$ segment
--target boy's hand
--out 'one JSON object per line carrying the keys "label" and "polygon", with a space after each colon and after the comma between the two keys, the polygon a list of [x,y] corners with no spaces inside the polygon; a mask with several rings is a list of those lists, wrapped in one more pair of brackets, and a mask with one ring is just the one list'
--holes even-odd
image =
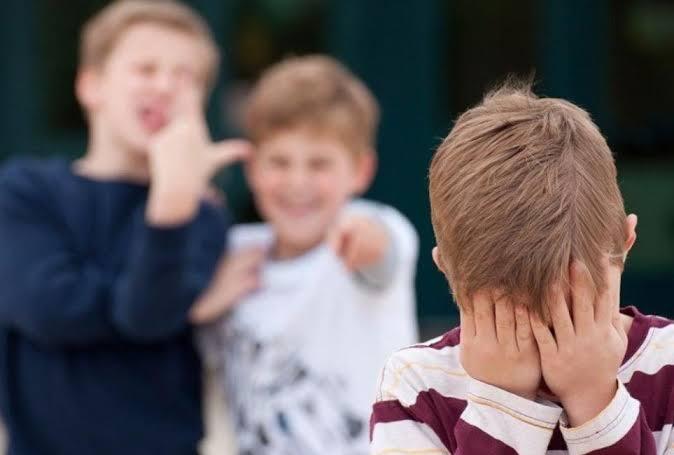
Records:
{"label": "boy's hand", "polygon": [[550,309],[555,336],[541,320],[532,316],[532,326],[541,356],[543,376],[549,388],[560,400],[567,414],[571,426],[579,426],[595,417],[611,402],[617,390],[617,373],[627,348],[627,337],[621,324],[618,310],[619,300],[620,270],[607,261],[603,264],[608,284],[607,289],[595,297],[595,290],[591,276],[586,266],[575,260],[570,267],[572,309],[573,319],[563,293],[559,288]]}
{"label": "boy's hand", "polygon": [[530,324],[528,310],[522,306],[515,306],[505,297],[494,302],[491,295],[485,292],[480,292],[475,295],[471,309],[460,309],[461,327],[460,354],[462,366],[470,377],[531,400],[535,399],[541,378],[540,359]]}
{"label": "boy's hand", "polygon": [[358,270],[375,264],[382,259],[390,243],[389,233],[381,224],[366,216],[352,214],[340,219],[328,236],[328,244],[343,261],[347,268],[352,271]]}
{"label": "boy's hand", "polygon": [[151,178],[151,189],[147,212],[148,221],[156,225],[174,225],[189,221],[195,214],[202,196],[206,190],[210,179],[222,167],[247,156],[251,148],[248,142],[241,140],[230,140],[217,143],[212,143],[209,137],[199,93],[195,87],[188,86],[185,91],[171,122],[153,138],[149,151],[149,159]]}
{"label": "boy's hand", "polygon": [[242,297],[258,288],[260,267],[266,255],[266,251],[262,249],[249,249],[229,255],[222,259],[208,289],[203,293],[192,307],[189,314],[189,318],[192,323],[198,324],[210,322],[218,318],[235,305]]}

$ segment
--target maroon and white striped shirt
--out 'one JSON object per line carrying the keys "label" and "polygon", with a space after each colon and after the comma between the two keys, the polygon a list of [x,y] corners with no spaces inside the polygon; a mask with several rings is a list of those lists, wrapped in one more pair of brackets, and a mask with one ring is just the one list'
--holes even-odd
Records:
{"label": "maroon and white striped shirt", "polygon": [[628,337],[627,353],[618,373],[619,389],[611,403],[594,419],[579,427],[573,428],[566,426],[562,407],[545,400],[531,401],[473,379],[466,374],[459,362],[459,328],[455,329],[434,340],[398,351],[389,360],[380,377],[379,388],[370,423],[372,455],[447,454],[461,455],[504,454],[538,455],[545,454],[573,454],[618,455],[643,454],[674,455],[674,322],[657,316],[645,316],[631,306],[621,311],[634,318]]}

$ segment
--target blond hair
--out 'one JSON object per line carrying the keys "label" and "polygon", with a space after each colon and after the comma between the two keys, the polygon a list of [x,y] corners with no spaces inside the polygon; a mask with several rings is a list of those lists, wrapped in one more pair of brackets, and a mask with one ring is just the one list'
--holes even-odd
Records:
{"label": "blond hair", "polygon": [[107,6],[85,23],[81,33],[80,46],[80,67],[98,67],[104,64],[119,39],[129,27],[141,23],[147,23],[161,25],[187,34],[202,42],[206,55],[204,81],[207,86],[212,86],[216,77],[219,64],[219,55],[217,46],[206,23],[197,13],[187,6],[177,1],[171,0],[116,0]]}
{"label": "blond hair", "polygon": [[338,137],[355,152],[366,152],[374,149],[379,113],[377,102],[367,87],[342,65],[330,57],[318,55],[289,58],[273,66],[264,73],[254,88],[249,99],[244,119],[244,126],[252,141],[258,142],[282,130],[299,127]]}
{"label": "blond hair", "polygon": [[443,268],[460,306],[480,290],[497,291],[525,304],[538,315],[545,317],[552,285],[559,284],[568,289],[568,269],[572,258],[586,263],[598,291],[606,286],[601,263],[604,256],[609,254],[613,263],[622,265],[626,237],[624,204],[617,183],[617,173],[611,151],[587,112],[565,100],[539,97],[533,94],[528,84],[515,85],[511,83],[486,95],[482,102],[459,117],[450,133],[437,150],[430,168],[430,197],[432,220]]}

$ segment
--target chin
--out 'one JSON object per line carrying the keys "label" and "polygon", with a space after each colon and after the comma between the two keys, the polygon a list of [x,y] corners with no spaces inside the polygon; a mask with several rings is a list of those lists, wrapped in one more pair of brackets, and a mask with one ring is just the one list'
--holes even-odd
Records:
{"label": "chin", "polygon": [[279,238],[283,238],[283,243],[290,246],[294,249],[304,251],[309,250],[317,246],[325,240],[325,236],[306,233],[303,234],[301,230],[297,229],[288,235],[279,234]]}
{"label": "chin", "polygon": [[130,136],[124,141],[127,145],[127,147],[130,151],[136,155],[146,156],[148,153],[151,141],[151,136],[147,134],[135,134],[137,135]]}

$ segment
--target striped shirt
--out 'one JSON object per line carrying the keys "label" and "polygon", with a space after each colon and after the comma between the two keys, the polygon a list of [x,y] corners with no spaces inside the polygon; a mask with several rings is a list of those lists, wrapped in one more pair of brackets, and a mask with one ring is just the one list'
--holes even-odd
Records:
{"label": "striped shirt", "polygon": [[370,424],[371,455],[448,454],[460,455],[491,454],[594,454],[598,455],[621,454],[674,455],[674,434],[671,427],[674,422],[674,322],[657,316],[644,316],[631,306],[620,311],[633,317],[625,358],[618,372],[619,388],[613,400],[597,417],[579,427],[571,428],[566,425],[563,409],[555,403],[543,400],[531,401],[468,377],[459,362],[459,328],[424,344],[410,347],[397,352],[390,358],[381,375]]}

